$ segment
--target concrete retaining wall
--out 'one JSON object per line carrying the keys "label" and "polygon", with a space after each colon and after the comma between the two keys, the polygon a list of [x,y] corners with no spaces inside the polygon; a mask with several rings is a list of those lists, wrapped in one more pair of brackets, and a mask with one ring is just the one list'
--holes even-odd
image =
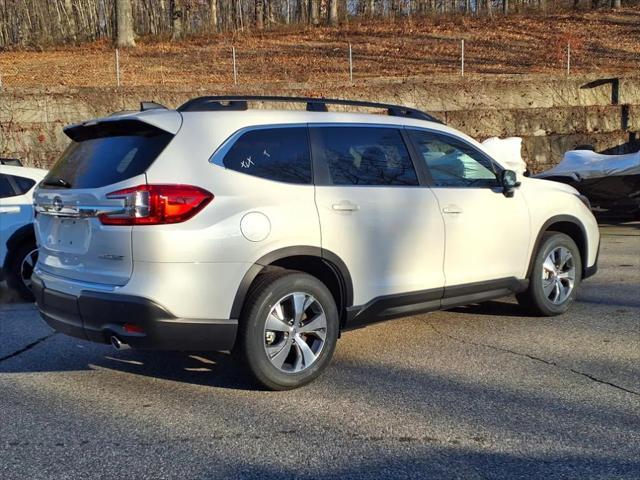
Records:
{"label": "concrete retaining wall", "polygon": [[126,109],[137,109],[141,100],[152,100],[174,107],[195,96],[210,94],[259,94],[342,97],[411,105],[429,112],[480,140],[492,136],[520,136],[524,138],[524,155],[532,170],[538,171],[555,164],[566,150],[585,144],[593,145],[598,151],[619,152],[636,150],[635,133],[640,130],[640,78],[630,77],[621,78],[520,76],[516,77],[471,77],[463,79],[445,76],[435,79],[413,78],[369,81],[363,84],[287,85],[263,85],[260,89],[239,87],[234,89],[206,88],[87,88],[7,89],[0,91],[0,156],[19,157],[29,165],[50,166],[68,142],[61,129],[64,125]]}

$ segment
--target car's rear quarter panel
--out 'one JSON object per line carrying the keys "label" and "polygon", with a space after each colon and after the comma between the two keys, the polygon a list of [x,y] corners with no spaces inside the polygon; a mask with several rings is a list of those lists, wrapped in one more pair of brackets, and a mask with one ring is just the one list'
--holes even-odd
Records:
{"label": "car's rear quarter panel", "polygon": [[[137,226],[132,229],[134,272],[129,284],[122,289],[142,292],[150,298],[158,300],[175,315],[193,318],[228,318],[237,289],[244,275],[254,262],[272,251],[291,246],[309,246],[320,247],[320,226],[314,200],[314,187],[310,185],[295,185],[271,181],[232,171],[211,163],[209,159],[220,144],[236,131],[246,125],[246,119],[226,112],[223,122],[216,122],[216,115],[191,113],[185,115],[183,127],[177,136],[146,173],[149,184],[175,183],[194,185],[207,190],[214,195],[214,200],[193,218],[181,224],[154,226]],[[250,241],[242,234],[241,221],[250,212],[260,212],[268,218],[270,227],[267,237],[261,241]]]}

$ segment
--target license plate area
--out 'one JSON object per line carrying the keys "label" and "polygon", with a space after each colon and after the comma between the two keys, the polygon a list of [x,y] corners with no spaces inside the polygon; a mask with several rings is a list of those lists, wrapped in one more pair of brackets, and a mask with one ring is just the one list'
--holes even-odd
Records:
{"label": "license plate area", "polygon": [[54,217],[51,220],[51,227],[49,233],[46,237],[46,248],[55,252],[79,254],[87,252],[91,237],[90,219]]}

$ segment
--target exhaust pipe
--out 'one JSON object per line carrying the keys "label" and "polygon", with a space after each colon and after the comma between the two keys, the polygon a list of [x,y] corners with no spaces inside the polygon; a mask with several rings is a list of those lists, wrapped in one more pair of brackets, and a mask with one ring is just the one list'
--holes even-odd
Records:
{"label": "exhaust pipe", "polygon": [[130,346],[126,343],[122,342],[119,338],[115,336],[111,336],[110,340],[113,347],[117,350],[125,350],[130,349]]}

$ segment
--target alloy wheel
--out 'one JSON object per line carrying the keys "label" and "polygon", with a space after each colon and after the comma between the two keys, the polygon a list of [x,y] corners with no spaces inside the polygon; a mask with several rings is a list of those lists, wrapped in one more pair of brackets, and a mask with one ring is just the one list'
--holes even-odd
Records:
{"label": "alloy wheel", "polygon": [[544,294],[549,301],[555,305],[559,305],[563,303],[568,299],[574,288],[576,277],[576,271],[574,259],[569,249],[563,246],[558,246],[549,253],[543,264],[542,275],[542,284]]}
{"label": "alloy wheel", "polygon": [[36,248],[28,253],[22,260],[20,267],[20,280],[25,287],[30,291],[32,287],[32,279],[31,279],[38,257],[38,249]]}
{"label": "alloy wheel", "polygon": [[316,362],[325,345],[327,332],[327,321],[325,313],[321,305],[312,295],[301,292],[294,292],[280,299],[272,308],[266,319],[264,331],[264,347],[268,358],[272,365],[281,371],[288,373],[297,373],[307,369]]}

